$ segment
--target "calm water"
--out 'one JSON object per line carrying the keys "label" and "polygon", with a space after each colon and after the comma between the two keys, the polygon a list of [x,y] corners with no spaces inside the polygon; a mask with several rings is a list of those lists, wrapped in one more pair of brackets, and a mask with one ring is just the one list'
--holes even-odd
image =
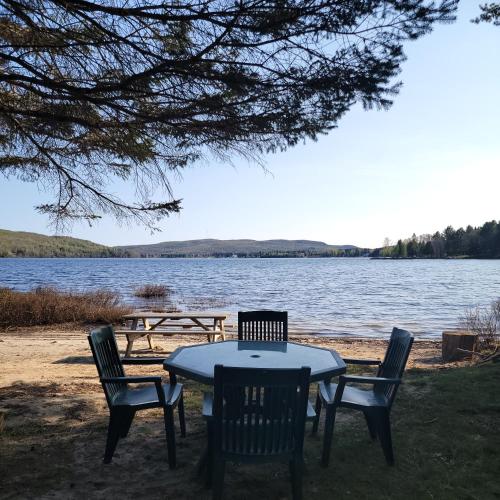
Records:
{"label": "calm water", "polygon": [[138,305],[133,297],[133,288],[146,283],[160,283],[170,286],[175,292],[171,299],[182,310],[198,308],[234,312],[263,308],[288,310],[290,327],[327,335],[386,336],[394,325],[411,330],[419,337],[434,337],[440,335],[443,329],[456,327],[465,308],[474,305],[485,305],[500,297],[500,261],[486,260],[406,260],[396,261],[338,258],[320,259],[0,259],[0,285],[22,290],[48,285],[66,289],[89,290],[102,287],[118,291],[125,301]]}

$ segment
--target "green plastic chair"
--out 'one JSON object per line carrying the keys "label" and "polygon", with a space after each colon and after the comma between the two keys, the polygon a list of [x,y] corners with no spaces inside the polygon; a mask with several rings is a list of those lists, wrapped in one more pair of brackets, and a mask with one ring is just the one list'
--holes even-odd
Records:
{"label": "green plastic chair", "polygon": [[[346,364],[369,365],[379,365],[376,377],[341,375],[338,384],[319,382],[315,411],[316,417],[313,423],[313,434],[317,432],[322,405],[326,406],[326,412],[322,460],[322,466],[328,467],[337,407],[344,407],[363,412],[365,417],[370,435],[373,440],[379,438],[388,465],[394,464],[390,419],[390,411],[407,362],[414,338],[409,332],[394,327],[383,362],[376,360],[367,360],[345,359]],[[372,386],[369,391],[346,385],[350,382]]]}
{"label": "green plastic chair", "polygon": [[252,311],[238,312],[238,340],[273,341],[288,341],[288,316],[286,311],[275,311],[263,310],[261,311]]}
{"label": "green plastic chair", "polygon": [[206,393],[203,408],[203,414],[207,421],[208,439],[209,472],[213,486],[213,499],[222,498],[226,461],[254,463],[277,461],[284,461],[289,463],[292,480],[293,499],[302,499],[303,447],[309,388],[310,368],[290,369],[233,368],[216,365],[214,375],[214,394]]}
{"label": "green plastic chair", "polygon": [[[91,332],[88,339],[99,376],[106,398],[110,413],[107,439],[104,457],[104,463],[110,463],[119,439],[126,437],[136,411],[152,408],[163,408],[169,465],[170,469],[176,467],[176,454],[173,410],[177,405],[179,414],[181,437],[185,437],[185,422],[182,384],[162,384],[161,376],[126,376],[124,371],[123,364],[162,364],[164,360],[159,358],[144,358],[120,359],[115,337],[112,326],[106,326]],[[129,387],[133,384],[149,384],[148,386],[136,388]]]}

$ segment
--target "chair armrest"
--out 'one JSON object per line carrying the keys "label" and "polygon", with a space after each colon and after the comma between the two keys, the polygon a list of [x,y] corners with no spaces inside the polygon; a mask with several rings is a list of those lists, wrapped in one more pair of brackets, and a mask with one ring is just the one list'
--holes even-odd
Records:
{"label": "chair armrest", "polygon": [[163,364],[166,358],[150,357],[151,358],[143,357],[138,357],[136,358],[122,358],[121,360],[122,364],[133,365],[144,365]]}
{"label": "chair armrest", "polygon": [[347,381],[348,382],[363,383],[367,384],[386,383],[396,384],[397,385],[401,383],[401,379],[397,378],[372,377],[366,376],[351,376],[341,375],[339,378],[339,382],[334,396],[333,403],[336,404],[340,404]]}
{"label": "chair armrest", "polygon": [[153,383],[160,382],[161,384],[161,376],[123,376],[121,377],[102,377],[100,382],[107,383],[142,383],[153,382]]}
{"label": "chair armrest", "polygon": [[361,383],[372,384],[379,383],[379,382],[383,383],[400,384],[402,379],[396,378],[390,378],[378,377],[364,376],[344,375],[339,376],[339,386],[342,381],[349,382]]}
{"label": "chair armrest", "polygon": [[212,419],[213,417],[213,394],[210,392],[204,392],[202,411],[203,418],[208,419]]}
{"label": "chair armrest", "polygon": [[154,383],[158,394],[159,401],[162,405],[166,405],[165,394],[163,390],[162,381],[161,376],[125,376],[123,377],[104,377],[100,379],[102,383]]}
{"label": "chair armrest", "polygon": [[343,358],[343,360],[346,364],[363,365],[369,366],[372,365],[376,365],[378,366],[382,364],[382,361],[379,360],[363,359]]}

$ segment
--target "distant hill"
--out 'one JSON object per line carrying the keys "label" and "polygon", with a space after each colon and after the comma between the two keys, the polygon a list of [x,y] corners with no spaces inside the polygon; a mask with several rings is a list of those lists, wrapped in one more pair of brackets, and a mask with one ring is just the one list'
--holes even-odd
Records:
{"label": "distant hill", "polygon": [[146,245],[136,245],[116,247],[135,256],[148,257],[205,257],[209,256],[222,257],[228,256],[251,257],[316,256],[331,256],[355,252],[361,250],[352,245],[329,245],[321,241],[298,240],[285,240],[281,239],[260,241],[248,239],[228,240],[202,239],[200,240],[175,241]]}
{"label": "distant hill", "polygon": [[0,229],[0,257],[116,257],[129,256],[124,251],[98,244],[85,240],[62,236],[49,236],[27,232],[21,232],[5,230]]}
{"label": "distant hill", "polygon": [[260,241],[247,239],[233,240],[226,240],[208,239],[165,242],[147,245],[137,245],[110,247],[85,240],[64,236],[50,236],[26,232],[19,232],[0,229],[0,257],[230,257],[234,256],[243,257],[294,257],[317,256],[325,257],[340,256],[358,256],[367,252],[352,245],[329,245],[323,242],[304,240],[284,240],[280,239]]}

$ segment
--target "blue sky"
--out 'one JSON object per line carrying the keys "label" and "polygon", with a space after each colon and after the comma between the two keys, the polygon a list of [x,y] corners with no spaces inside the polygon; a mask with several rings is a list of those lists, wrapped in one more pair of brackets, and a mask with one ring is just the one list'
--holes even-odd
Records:
{"label": "blue sky", "polygon": [[[478,12],[478,1],[463,0],[459,9],[457,22],[451,25],[439,25],[431,35],[406,45],[407,60],[399,77],[404,85],[389,111],[365,111],[358,107],[351,110],[341,121],[338,128],[315,142],[310,141],[287,151],[266,157],[266,170],[236,159],[233,166],[207,162],[190,168],[172,182],[176,197],[183,199],[183,211],[159,224],[162,232],[153,234],[139,226],[120,226],[109,217],[91,227],[85,224],[74,224],[70,235],[110,245],[149,243],[199,238],[312,239],[335,244],[352,244],[371,247],[380,246],[385,236],[392,239],[441,230],[448,226],[479,225],[488,220],[500,218],[498,207],[498,187],[500,183],[500,28],[486,24],[476,25],[469,22]],[[0,228],[52,234],[47,218],[35,213],[33,206],[49,201],[49,197],[32,184],[2,178],[0,185]],[[111,188],[117,195],[123,191],[118,185]]]}

